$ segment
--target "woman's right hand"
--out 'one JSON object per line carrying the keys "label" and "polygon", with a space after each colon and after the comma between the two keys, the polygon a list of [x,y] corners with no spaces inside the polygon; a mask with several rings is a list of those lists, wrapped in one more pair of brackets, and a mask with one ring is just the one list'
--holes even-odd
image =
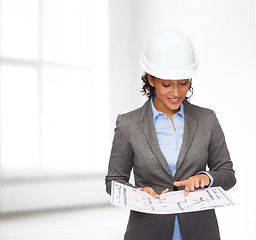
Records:
{"label": "woman's right hand", "polygon": [[149,194],[154,198],[159,198],[160,196],[161,195],[168,192],[169,190],[167,187],[165,190],[164,189],[160,195],[159,195],[153,190],[154,189],[150,187],[146,187],[141,189],[140,190],[145,192]]}

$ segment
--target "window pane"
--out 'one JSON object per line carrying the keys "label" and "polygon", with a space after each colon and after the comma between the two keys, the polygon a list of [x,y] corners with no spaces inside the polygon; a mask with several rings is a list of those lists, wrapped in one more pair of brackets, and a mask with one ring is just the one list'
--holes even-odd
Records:
{"label": "window pane", "polygon": [[38,55],[38,0],[1,0],[1,21],[1,55],[5,57],[11,57],[29,59],[36,59]]}
{"label": "window pane", "polygon": [[43,30],[42,41],[43,47],[42,52],[43,60],[47,61],[60,62],[75,64],[80,64],[84,65],[88,64],[88,16],[88,0],[42,0],[42,14]]}
{"label": "window pane", "polygon": [[49,171],[68,172],[83,172],[91,170],[88,164],[90,158],[90,137],[91,131],[89,123],[90,119],[90,112],[88,94],[90,87],[88,84],[88,75],[86,71],[46,67],[43,70],[42,99],[43,99],[42,108],[42,138],[43,160],[44,168]]}
{"label": "window pane", "polygon": [[27,168],[35,167],[39,165],[39,131],[38,94],[37,75],[35,69],[27,67],[2,66],[0,78],[1,80],[1,127],[2,159],[2,165],[4,169]]}

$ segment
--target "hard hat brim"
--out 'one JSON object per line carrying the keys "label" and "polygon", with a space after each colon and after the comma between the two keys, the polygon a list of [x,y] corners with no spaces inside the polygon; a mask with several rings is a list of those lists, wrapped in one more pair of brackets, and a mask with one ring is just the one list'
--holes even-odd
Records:
{"label": "hard hat brim", "polygon": [[142,68],[145,72],[155,77],[166,80],[175,80],[188,79],[193,78],[196,74],[198,70],[199,66],[199,62],[197,56],[195,56],[195,63],[185,69],[170,69],[162,68],[155,66],[150,65],[146,60],[145,58],[142,58],[139,60]]}

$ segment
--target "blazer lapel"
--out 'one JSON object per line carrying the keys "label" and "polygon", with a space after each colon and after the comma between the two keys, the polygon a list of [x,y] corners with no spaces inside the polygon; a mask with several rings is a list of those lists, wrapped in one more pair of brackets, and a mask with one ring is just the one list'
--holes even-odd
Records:
{"label": "blazer lapel", "polygon": [[139,124],[152,151],[156,158],[160,163],[166,172],[174,179],[174,178],[170,170],[167,162],[160,148],[156,134],[155,128],[154,125],[150,99],[149,99],[142,108],[142,112]]}
{"label": "blazer lapel", "polygon": [[178,179],[179,175],[179,168],[180,168],[189,149],[191,145],[196,131],[198,126],[198,120],[192,117],[192,113],[191,104],[185,100],[184,103],[185,116],[184,133],[183,140],[179,155],[177,163],[176,172],[176,176]]}

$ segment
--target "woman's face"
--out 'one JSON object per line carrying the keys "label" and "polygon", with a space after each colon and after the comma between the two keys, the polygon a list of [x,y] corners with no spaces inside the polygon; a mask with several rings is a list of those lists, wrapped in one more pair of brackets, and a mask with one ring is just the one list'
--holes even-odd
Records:
{"label": "woman's face", "polygon": [[152,76],[148,74],[148,78],[149,82],[152,87],[155,87],[155,94],[154,105],[158,111],[162,112],[167,114],[168,117],[172,117],[171,116],[179,111],[180,106],[185,98],[190,86],[190,84],[189,79],[175,80],[166,80],[158,78],[152,77]]}

